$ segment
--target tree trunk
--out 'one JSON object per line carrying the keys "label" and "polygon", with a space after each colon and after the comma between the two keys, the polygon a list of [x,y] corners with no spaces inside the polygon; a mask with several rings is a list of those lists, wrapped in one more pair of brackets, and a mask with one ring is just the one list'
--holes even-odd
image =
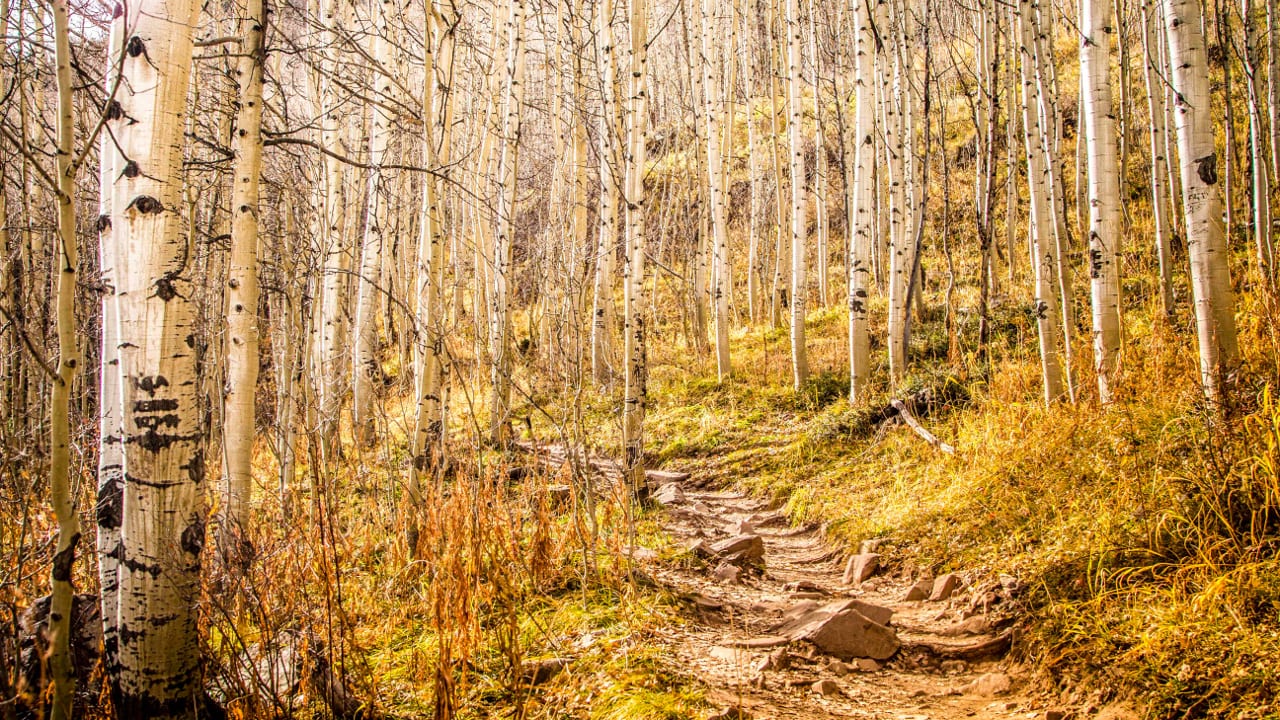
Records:
{"label": "tree trunk", "polygon": [[1048,195],[1048,170],[1039,110],[1039,84],[1034,76],[1038,69],[1035,57],[1035,16],[1032,0],[1019,0],[1021,39],[1022,107],[1024,123],[1028,181],[1030,196],[1030,228],[1035,276],[1035,309],[1039,337],[1045,402],[1051,404],[1064,395],[1061,360],[1059,318],[1060,301],[1052,233],[1052,217],[1050,213]]}
{"label": "tree trunk", "polygon": [[1104,405],[1113,399],[1112,383],[1117,367],[1121,340],[1118,253],[1122,240],[1120,197],[1120,170],[1117,160],[1116,123],[1112,101],[1109,60],[1112,30],[1111,3],[1107,0],[1084,0],[1082,4],[1081,28],[1085,32],[1080,53],[1081,94],[1086,108],[1083,119],[1088,148],[1089,200],[1089,243],[1094,356],[1100,400]]}
{"label": "tree trunk", "polygon": [[718,382],[723,382],[729,378],[731,371],[729,348],[729,270],[725,175],[723,154],[726,145],[724,136],[728,129],[724,127],[726,85],[721,74],[727,75],[726,62],[719,50],[723,38],[712,0],[702,0],[702,39],[705,71],[703,85],[706,95],[706,132],[707,166],[712,234],[712,263],[716,361]]}
{"label": "tree trunk", "polygon": [[387,37],[393,7],[390,0],[376,0],[371,53],[374,59],[371,80],[376,101],[372,106],[368,144],[369,166],[363,237],[358,274],[356,278],[357,292],[352,337],[352,406],[353,431],[358,442],[369,443],[375,435],[374,402],[383,379],[378,317],[382,294],[386,292],[382,270],[389,219],[388,176],[383,167],[392,136],[392,120],[388,106],[392,84],[387,72],[391,65],[391,44]]}
{"label": "tree trunk", "polygon": [[1166,123],[1165,92],[1162,73],[1157,70],[1160,56],[1158,45],[1152,35],[1158,9],[1152,0],[1143,0],[1143,16],[1142,39],[1145,54],[1144,67],[1144,79],[1148,102],[1150,128],[1151,186],[1155,248],[1158,264],[1162,316],[1167,320],[1173,320],[1174,302],[1172,288],[1172,229],[1170,218],[1168,159],[1166,155],[1168,144]]}
{"label": "tree trunk", "polygon": [[621,172],[620,151],[621,129],[619,125],[617,63],[613,26],[614,0],[600,0],[598,7],[599,54],[602,62],[601,102],[602,108],[599,130],[599,154],[601,189],[596,254],[591,337],[593,378],[598,385],[608,382],[612,365],[611,357],[616,324],[613,294],[619,218],[619,177]]}
{"label": "tree trunk", "polygon": [[122,66],[123,83],[131,91],[118,93],[122,113],[110,126],[128,162],[116,179],[111,234],[117,248],[130,248],[129,261],[116,267],[116,284],[111,297],[119,324],[119,365],[103,367],[104,382],[119,383],[122,435],[102,437],[103,444],[122,443],[125,486],[122,496],[99,504],[99,527],[120,527],[120,546],[98,548],[116,559],[118,607],[106,609],[119,628],[115,662],[107,667],[119,717],[195,718],[200,697],[199,646],[195,608],[205,527],[201,487],[206,472],[201,447],[205,432],[197,411],[195,358],[191,346],[193,312],[181,207],[184,117],[198,4],[187,0],[168,0],[163,5],[129,6],[124,26],[133,29]]}
{"label": "tree trunk", "polygon": [[[871,367],[868,301],[869,288],[873,283],[871,260],[875,229],[875,178],[876,148],[874,140],[875,75],[877,59],[883,52],[873,25],[872,0],[857,0],[854,4],[855,52],[855,113],[852,149],[854,153],[851,196],[847,224],[850,239],[848,264],[850,347],[850,400],[861,400],[869,382]],[[875,0],[876,8],[883,8],[885,0]],[[882,17],[884,11],[877,9],[874,16]]]}
{"label": "tree trunk", "polygon": [[243,54],[239,57],[235,78],[241,90],[231,148],[234,155],[231,243],[226,314],[227,338],[227,382],[223,428],[224,436],[225,485],[220,549],[222,553],[239,552],[251,494],[253,445],[256,434],[255,395],[260,361],[259,352],[258,303],[259,299],[258,256],[259,183],[262,161],[263,41],[266,21],[262,0],[244,0],[239,31]]}
{"label": "tree trunk", "polygon": [[498,167],[499,185],[493,258],[489,340],[491,359],[490,441],[502,447],[510,440],[509,406],[512,365],[511,316],[509,289],[513,250],[517,171],[522,118],[524,59],[524,0],[511,0],[507,24],[507,42],[506,81],[502,101],[501,150]]}
{"label": "tree trunk", "polygon": [[50,413],[50,496],[58,531],[52,568],[49,625],[50,668],[53,690],[51,719],[68,720],[73,716],[75,682],[70,649],[72,603],[74,596],[72,577],[76,548],[81,536],[79,520],[72,499],[70,469],[70,392],[79,364],[74,302],[78,275],[79,255],[76,234],[75,183],[78,168],[73,163],[75,153],[73,87],[67,0],[52,0],[55,75],[57,91],[56,152],[57,243],[52,270],[56,272],[56,329],[58,341],[58,358],[55,367],[56,375],[51,384]]}
{"label": "tree trunk", "polygon": [[1206,48],[1198,11],[1199,5],[1191,0],[1162,0],[1174,91],[1176,95],[1176,124],[1183,194],[1187,248],[1191,261],[1192,288],[1197,327],[1202,388],[1210,402],[1220,403],[1226,400],[1227,383],[1239,359],[1234,312],[1235,303],[1229,275],[1227,243],[1222,222],[1222,199],[1218,189],[1218,163],[1215,146]]}
{"label": "tree trunk", "polygon": [[625,480],[632,492],[641,496],[645,491],[645,475],[643,425],[647,403],[646,331],[644,313],[645,248],[646,239],[644,174],[648,112],[647,77],[647,6],[645,0],[630,0],[629,14],[630,44],[628,49],[629,81],[627,85],[627,139],[625,184],[627,261],[624,278],[624,324],[625,386],[622,424]]}
{"label": "tree trunk", "polygon": [[798,392],[808,380],[809,372],[805,332],[808,287],[807,268],[807,225],[806,208],[811,192],[805,165],[804,150],[801,62],[803,24],[800,17],[798,0],[786,0],[787,66],[788,135],[790,148],[791,204],[791,338],[793,385]]}

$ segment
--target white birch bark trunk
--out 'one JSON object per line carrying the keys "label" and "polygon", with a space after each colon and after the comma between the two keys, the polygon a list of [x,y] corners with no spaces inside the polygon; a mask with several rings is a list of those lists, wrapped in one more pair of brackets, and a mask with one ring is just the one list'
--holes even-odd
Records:
{"label": "white birch bark trunk", "polygon": [[624,347],[625,363],[623,421],[624,478],[633,493],[643,495],[645,491],[645,475],[643,425],[647,403],[647,369],[644,306],[645,248],[646,243],[644,169],[645,165],[648,111],[647,76],[648,19],[646,0],[630,0],[629,14],[630,44],[628,49],[629,81],[627,85],[627,139],[625,184],[627,261],[624,277]]}
{"label": "white birch bark trunk", "polygon": [[392,7],[390,0],[376,0],[371,53],[374,59],[370,74],[375,98],[382,101],[372,104],[368,146],[370,166],[365,199],[365,224],[356,283],[356,304],[352,336],[352,410],[353,432],[359,442],[370,442],[375,434],[374,401],[383,378],[380,355],[379,309],[386,291],[382,271],[389,217],[387,174],[382,167],[391,141],[391,117],[386,102],[391,96],[391,78],[386,74],[391,65],[392,46],[387,37]]}
{"label": "white birch bark trunk", "polygon": [[494,444],[503,445],[510,439],[509,407],[512,364],[511,351],[511,315],[509,291],[513,244],[517,170],[522,117],[524,53],[524,28],[525,6],[523,0],[512,0],[507,23],[507,44],[506,79],[501,106],[502,110],[501,147],[498,168],[499,185],[493,257],[489,337],[491,362],[490,439]]}
{"label": "white birch bark trunk", "polygon": [[[165,0],[143,5],[130,4],[123,24],[133,32],[126,43],[122,71],[127,92],[118,93],[123,118],[112,127],[127,162],[115,181],[112,233],[119,251],[115,286],[111,297],[119,324],[118,365],[103,367],[104,382],[118,382],[122,435],[103,441],[122,443],[124,488],[118,507],[105,508],[105,514],[119,517],[120,543],[114,552],[117,563],[117,608],[106,608],[118,623],[116,659],[106,670],[113,682],[116,712],[122,717],[195,718],[201,697],[196,606],[205,523],[201,489],[206,473],[201,447],[205,432],[198,416],[190,279],[181,217],[183,137],[194,28],[200,5],[189,0]],[[104,507],[99,505],[99,525],[103,525]]]}
{"label": "white birch bark trunk", "polygon": [[[411,447],[411,458],[408,488],[407,545],[410,555],[416,557],[418,534],[417,515],[422,502],[422,477],[433,474],[444,459],[444,422],[442,388],[443,344],[445,323],[443,303],[444,259],[445,244],[442,193],[436,176],[430,174],[423,177],[421,237],[417,251],[414,368],[416,407]],[[446,85],[441,97],[441,109],[437,115],[435,103],[436,88],[441,85],[436,66],[436,48],[439,48],[446,82],[452,70],[453,27],[446,16],[435,7],[429,7],[425,31],[424,78],[422,105],[424,158],[428,168],[443,171],[450,161],[451,128],[437,119],[451,117],[452,91]]]}
{"label": "white birch bark trunk", "polygon": [[1265,285],[1273,290],[1275,283],[1272,232],[1272,215],[1270,205],[1270,185],[1269,162],[1265,146],[1266,129],[1262,117],[1262,92],[1259,74],[1257,27],[1263,23],[1257,16],[1254,0],[1241,0],[1241,11],[1245,40],[1243,67],[1246,81],[1251,165],[1251,180],[1252,228],[1259,271]]}
{"label": "white birch bark trunk", "polygon": [[1190,257],[1193,298],[1197,328],[1202,387],[1209,402],[1220,403],[1224,398],[1227,382],[1239,359],[1234,312],[1235,302],[1230,280],[1226,239],[1222,222],[1222,197],[1218,185],[1218,161],[1216,152],[1205,40],[1201,28],[1198,3],[1191,0],[1162,0],[1173,87],[1176,94],[1175,112],[1187,249]]}
{"label": "white birch bark trunk", "polygon": [[591,339],[592,377],[597,384],[607,383],[611,374],[613,339],[615,332],[614,285],[618,230],[621,163],[619,143],[622,135],[619,123],[617,65],[613,23],[614,7],[613,0],[601,0],[598,4],[598,52],[602,62],[601,101],[601,116],[599,128],[599,161],[601,186],[593,295]]}
{"label": "white birch bark trunk", "polygon": [[240,92],[232,149],[234,155],[231,242],[226,295],[227,363],[223,434],[225,484],[223,506],[221,552],[239,552],[252,489],[252,453],[256,435],[255,394],[259,369],[258,274],[258,246],[259,184],[262,162],[261,126],[263,93],[263,42],[265,19],[262,0],[244,0],[239,30],[242,51],[235,73]]}
{"label": "white birch bark trunk", "polygon": [[1151,186],[1155,250],[1158,262],[1159,286],[1163,318],[1172,319],[1174,308],[1172,285],[1173,258],[1172,253],[1172,234],[1168,163],[1166,153],[1168,147],[1163,73],[1158,71],[1160,54],[1157,40],[1151,35],[1157,19],[1158,9],[1153,0],[1143,0],[1142,40],[1144,51],[1144,79],[1148,102],[1150,128]]}
{"label": "white birch bark trunk", "polygon": [[855,33],[855,114],[852,148],[854,154],[849,216],[850,242],[848,263],[850,355],[850,401],[861,400],[869,381],[871,365],[868,302],[869,288],[873,283],[871,260],[875,229],[875,178],[876,148],[874,140],[875,77],[877,58],[881,55],[873,25],[872,4],[878,7],[885,5],[885,0],[855,0],[853,18]]}
{"label": "white birch bark trunk", "polygon": [[[337,156],[342,152],[341,142],[345,125],[338,99],[340,65],[335,58],[322,55],[314,60],[325,68],[324,75],[314,82],[320,113],[319,141],[323,150],[323,180],[319,199],[318,242],[321,255],[322,270],[313,321],[310,375],[316,398],[314,425],[324,447],[331,445],[336,437],[345,390],[348,364],[346,311],[348,275],[351,265],[350,239],[345,233],[344,208],[348,200],[344,191],[344,169]],[[336,49],[338,30],[349,25],[349,4],[343,0],[323,0],[320,10],[322,29],[320,35],[322,44],[332,52]]]}
{"label": "white birch bark trunk", "polygon": [[716,363],[718,382],[724,382],[731,374],[729,346],[729,296],[728,237],[724,157],[726,88],[723,79],[727,72],[726,59],[719,50],[724,37],[713,0],[702,0],[702,30],[701,37],[705,74],[703,85],[706,96],[705,108],[707,168],[712,236],[712,303],[714,310]]}
{"label": "white birch bark trunk", "polygon": [[790,153],[791,197],[791,326],[790,333],[792,357],[793,385],[798,392],[809,379],[809,369],[805,332],[808,287],[807,268],[807,205],[811,191],[805,166],[804,149],[801,61],[803,24],[800,17],[798,0],[786,0],[788,134]]}
{"label": "white birch bark trunk", "polygon": [[1018,0],[1021,47],[1022,108],[1030,201],[1030,230],[1035,280],[1035,311],[1039,338],[1045,401],[1050,405],[1064,395],[1060,346],[1061,333],[1058,325],[1060,309],[1052,225],[1053,219],[1049,209],[1048,172],[1043,144],[1045,136],[1041,130],[1039,84],[1034,76],[1037,71],[1035,43],[1035,17],[1032,0]]}
{"label": "white birch bark trunk", "polygon": [[1085,110],[1083,120],[1088,149],[1089,205],[1089,243],[1094,359],[1100,402],[1109,403],[1113,396],[1112,382],[1118,366],[1121,337],[1120,285],[1118,259],[1122,236],[1119,169],[1117,151],[1116,124],[1112,100],[1109,57],[1112,32],[1112,6],[1110,0],[1082,0],[1081,27],[1085,34],[1080,52],[1081,91]]}
{"label": "white birch bark trunk", "polygon": [[50,399],[50,497],[58,532],[52,566],[49,617],[49,662],[53,691],[50,717],[56,720],[68,720],[73,716],[75,683],[70,647],[73,592],[72,574],[77,546],[81,537],[79,520],[72,500],[70,463],[71,457],[70,392],[79,364],[79,348],[75,324],[75,295],[78,276],[79,252],[76,235],[75,183],[78,168],[73,163],[75,154],[72,64],[67,0],[53,0],[51,4],[57,97],[56,116],[56,163],[57,241],[51,272],[56,272],[55,314],[58,352]]}
{"label": "white birch bark trunk", "polygon": [[100,602],[103,625],[103,668],[117,667],[119,607],[118,584],[118,559],[121,548],[120,529],[124,487],[124,461],[121,386],[119,373],[119,319],[114,298],[119,250],[114,228],[116,221],[115,208],[124,206],[125,200],[115,198],[121,191],[114,181],[123,172],[124,162],[108,129],[115,130],[122,118],[117,92],[116,72],[123,57],[124,35],[123,6],[117,5],[113,11],[107,44],[106,88],[109,98],[106,114],[107,126],[101,136],[99,150],[99,213],[96,224],[99,235],[99,278],[103,292],[101,304],[101,341],[99,389],[99,448],[97,493],[95,506]]}

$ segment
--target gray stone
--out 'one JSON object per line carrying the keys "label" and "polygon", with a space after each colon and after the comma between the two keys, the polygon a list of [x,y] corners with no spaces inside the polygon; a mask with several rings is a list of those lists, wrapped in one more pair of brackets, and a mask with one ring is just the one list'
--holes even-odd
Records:
{"label": "gray stone", "polygon": [[857,612],[874,623],[887,627],[891,620],[893,613],[892,609],[879,606],[854,598],[849,598],[821,605],[811,600],[806,600],[796,604],[784,614],[782,623],[774,629],[779,634],[799,639],[797,634],[815,622],[848,610]]}
{"label": "gray stone", "polygon": [[648,482],[654,485],[661,485],[665,483],[674,483],[681,482],[689,478],[690,474],[685,472],[662,470],[646,470],[645,475]]}
{"label": "gray stone", "polygon": [[841,661],[833,659],[827,666],[828,671],[837,676],[842,677],[850,673],[850,667]]}
{"label": "gray stone", "polygon": [[683,490],[676,483],[667,483],[659,487],[652,495],[653,500],[661,505],[668,506],[685,502],[685,496]]}
{"label": "gray stone", "polygon": [[906,601],[922,601],[927,599],[932,591],[934,581],[932,578],[926,577],[916,581],[908,591],[904,599]]}
{"label": "gray stone", "polygon": [[883,660],[893,656],[901,645],[893,631],[869,619],[855,610],[847,609],[833,614],[818,613],[808,622],[792,631],[789,636],[797,640],[807,640],[825,653],[842,659],[866,657]]}
{"label": "gray stone", "polygon": [[862,658],[854,661],[853,667],[862,672],[878,672],[881,668],[880,663],[870,658]]}
{"label": "gray stone", "polygon": [[879,569],[880,555],[875,553],[864,553],[850,557],[845,568],[842,581],[846,585],[857,585],[868,579]]}
{"label": "gray stone", "polygon": [[948,573],[939,577],[933,582],[932,591],[928,599],[935,602],[949,599],[959,587],[960,583],[960,579],[955,573]]}
{"label": "gray stone", "polygon": [[987,697],[994,697],[1008,692],[1011,688],[1011,681],[1008,675],[1001,673],[988,673],[980,676],[964,687],[965,694]]}
{"label": "gray stone", "polygon": [[814,683],[811,688],[814,692],[825,697],[828,697],[840,694],[841,692],[839,685],[833,680],[829,679],[822,679]]}
{"label": "gray stone", "polygon": [[729,583],[736,583],[741,572],[741,568],[726,562],[721,562],[712,572],[712,577],[719,581]]}
{"label": "gray stone", "polygon": [[737,564],[750,563],[757,563],[763,560],[765,549],[763,541],[759,535],[740,535],[713,543],[710,548],[714,555],[722,558],[726,561]]}

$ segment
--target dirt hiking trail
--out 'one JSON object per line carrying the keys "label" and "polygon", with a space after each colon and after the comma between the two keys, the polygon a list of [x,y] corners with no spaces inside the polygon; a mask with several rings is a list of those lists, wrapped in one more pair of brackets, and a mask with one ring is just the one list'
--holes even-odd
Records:
{"label": "dirt hiking trail", "polygon": [[947,720],[955,718],[1028,718],[1060,720],[1072,714],[1020,689],[1017,669],[1004,661],[1013,630],[993,610],[1017,590],[1013,577],[969,586],[960,575],[914,578],[885,574],[872,545],[853,557],[826,542],[818,525],[792,527],[784,515],[739,492],[701,488],[684,473],[650,473],[654,499],[661,507],[662,527],[676,544],[691,548],[703,563],[653,563],[654,580],[684,600],[686,625],[662,629],[658,639],[681,669],[706,686],[708,699],[719,708],[712,719],[861,718],[892,720]]}

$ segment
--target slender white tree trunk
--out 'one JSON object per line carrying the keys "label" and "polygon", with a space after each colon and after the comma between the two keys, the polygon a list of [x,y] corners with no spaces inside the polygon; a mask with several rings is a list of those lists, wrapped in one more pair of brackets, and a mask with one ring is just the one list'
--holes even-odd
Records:
{"label": "slender white tree trunk", "polygon": [[884,15],[878,10],[873,15],[872,6],[882,7],[886,0],[855,0],[853,17],[855,33],[855,117],[854,121],[852,190],[848,222],[850,238],[848,263],[850,346],[850,400],[861,400],[869,381],[871,366],[868,304],[869,288],[873,283],[871,261],[875,229],[875,192],[874,168],[876,161],[874,133],[875,82],[876,62],[880,54],[873,24],[873,17]]}
{"label": "slender white tree trunk", "polygon": [[624,383],[623,432],[624,466],[627,483],[633,493],[644,494],[645,476],[643,426],[647,403],[646,331],[644,313],[645,248],[646,239],[644,174],[648,115],[647,66],[648,22],[646,0],[630,0],[630,44],[628,49],[629,79],[627,86],[627,139],[625,184],[627,261],[624,278],[624,354],[626,359]]}
{"label": "slender white tree trunk", "polygon": [[[123,171],[124,163],[111,134],[102,132],[99,148],[99,213],[96,224],[99,236],[99,257],[100,283],[103,290],[101,305],[101,324],[102,328],[99,388],[99,449],[97,495],[95,509],[100,601],[103,624],[103,667],[109,670],[118,666],[119,629],[118,560],[122,547],[120,533],[124,486],[124,458],[121,389],[119,370],[119,318],[114,298],[119,254],[114,225],[119,220],[113,213],[127,201],[116,196],[124,187],[114,182]],[[117,91],[116,72],[123,57],[124,29],[123,7],[117,5],[111,21],[107,43],[106,88],[109,98],[106,119],[113,132],[121,118],[121,106],[115,98]]]}
{"label": "slender white tree trunk", "polygon": [[506,81],[501,105],[502,109],[501,150],[498,167],[499,188],[496,215],[497,226],[493,256],[493,281],[490,302],[490,339],[491,371],[490,436],[492,442],[501,446],[508,441],[511,373],[511,316],[509,289],[513,246],[517,169],[522,120],[524,53],[524,29],[525,7],[523,0],[512,0],[507,23],[507,42]]}
{"label": "slender white tree trunk", "polygon": [[706,96],[706,136],[707,166],[712,234],[712,262],[716,360],[718,381],[723,382],[729,378],[731,371],[729,348],[729,279],[728,236],[724,158],[726,129],[724,125],[726,98],[726,59],[719,50],[724,39],[714,0],[702,0],[702,39],[705,72],[703,85]]}
{"label": "slender white tree trunk", "polygon": [[258,283],[258,249],[259,183],[262,161],[263,44],[265,17],[262,0],[244,0],[239,31],[243,47],[234,76],[241,92],[231,148],[234,155],[231,243],[227,285],[226,325],[227,329],[227,385],[224,401],[224,487],[221,552],[239,551],[236,544],[241,541],[252,489],[252,453],[256,435],[255,396],[259,368]]}
{"label": "slender white tree trunk", "polygon": [[371,441],[375,433],[374,400],[383,377],[380,355],[379,309],[386,289],[382,271],[389,217],[387,175],[383,168],[392,133],[390,113],[387,102],[391,97],[392,81],[387,73],[391,65],[392,46],[387,37],[393,9],[391,0],[376,0],[372,45],[373,66],[371,72],[375,98],[381,101],[372,104],[368,149],[370,167],[366,193],[365,222],[358,274],[355,279],[357,288],[352,338],[352,417],[355,436],[361,442]]}
{"label": "slender white tree trunk", "polygon": [[72,500],[70,462],[70,393],[80,360],[76,330],[74,301],[78,276],[79,252],[76,236],[75,182],[78,168],[73,163],[75,154],[72,62],[67,0],[52,0],[55,75],[57,91],[56,123],[57,241],[52,270],[56,272],[56,332],[58,340],[58,353],[50,400],[50,496],[58,531],[52,568],[49,622],[50,667],[53,690],[51,719],[68,720],[73,716],[75,681],[70,650],[71,616],[74,593],[72,574],[76,551],[81,535],[79,520]]}
{"label": "slender white tree trunk", "polygon": [[1043,144],[1045,136],[1041,131],[1039,86],[1035,76],[1038,67],[1035,58],[1035,16],[1032,0],[1019,0],[1021,51],[1022,110],[1024,123],[1028,181],[1030,196],[1030,229],[1035,279],[1035,310],[1039,338],[1045,401],[1050,404],[1062,397],[1064,392],[1060,346],[1061,334],[1058,326],[1060,303],[1052,228],[1053,219],[1049,209],[1048,172]]}
{"label": "slender white tree trunk", "polygon": [[1222,402],[1226,391],[1226,384],[1239,359],[1234,312],[1235,302],[1230,280],[1227,248],[1222,217],[1222,197],[1218,185],[1218,158],[1216,153],[1206,48],[1200,20],[1199,3],[1192,0],[1163,0],[1164,15],[1173,87],[1176,94],[1175,115],[1181,175],[1187,247],[1191,262],[1192,289],[1197,327],[1202,387],[1210,402]]}
{"label": "slender white tree trunk", "polygon": [[1113,399],[1112,383],[1117,368],[1121,339],[1120,287],[1118,253],[1122,240],[1119,176],[1115,120],[1112,100],[1109,57],[1112,31],[1112,5],[1110,0],[1084,0],[1082,4],[1081,28],[1085,32],[1080,53],[1081,92],[1085,109],[1083,120],[1088,149],[1089,199],[1089,243],[1094,355],[1100,401],[1105,404]]}
{"label": "slender white tree trunk", "polygon": [[[181,212],[184,117],[192,54],[192,35],[200,5],[189,0],[166,0],[145,5],[129,4],[123,25],[131,30],[122,67],[125,91],[118,93],[122,115],[110,127],[127,161],[115,180],[112,232],[116,248],[129,248],[129,261],[117,263],[112,297],[119,324],[118,365],[103,367],[104,382],[118,383],[122,434],[102,441],[122,443],[124,488],[119,508],[120,544],[111,550],[117,562],[117,608],[107,608],[118,626],[115,662],[106,669],[115,689],[115,707],[119,717],[194,719],[201,695],[196,607],[205,522],[201,487],[206,475],[202,448],[205,432],[198,411],[191,282]],[[105,524],[100,504],[99,525]]]}
{"label": "slender white tree trunk", "polygon": [[1265,147],[1266,128],[1263,123],[1261,103],[1262,93],[1259,71],[1257,27],[1261,24],[1261,19],[1256,16],[1254,0],[1240,0],[1245,40],[1243,67],[1246,81],[1249,122],[1252,203],[1253,215],[1252,221],[1255,249],[1260,274],[1268,288],[1274,288],[1275,284],[1272,232],[1272,215],[1270,205],[1270,186],[1269,161]]}
{"label": "slender white tree trunk", "polygon": [[787,66],[788,134],[790,149],[791,199],[791,338],[793,385],[797,391],[808,381],[809,370],[805,332],[808,287],[807,268],[807,206],[811,192],[804,160],[804,146],[801,61],[803,24],[800,17],[798,0],[786,0]]}
{"label": "slender white tree trunk", "polygon": [[597,385],[609,380],[613,340],[616,326],[613,294],[618,232],[619,206],[620,149],[621,129],[618,121],[617,64],[613,23],[614,7],[613,0],[601,0],[598,4],[598,52],[602,62],[601,98],[601,116],[599,128],[599,156],[601,188],[593,297],[591,340],[592,374]]}
{"label": "slender white tree trunk", "polygon": [[1168,146],[1166,121],[1165,92],[1163,85],[1163,74],[1158,71],[1160,54],[1158,44],[1151,34],[1159,11],[1153,0],[1143,0],[1142,42],[1144,49],[1144,79],[1148,102],[1150,128],[1151,184],[1155,250],[1159,269],[1159,288],[1162,306],[1162,313],[1165,318],[1172,318],[1174,307],[1172,287],[1172,227],[1170,219],[1168,159],[1166,155]]}

